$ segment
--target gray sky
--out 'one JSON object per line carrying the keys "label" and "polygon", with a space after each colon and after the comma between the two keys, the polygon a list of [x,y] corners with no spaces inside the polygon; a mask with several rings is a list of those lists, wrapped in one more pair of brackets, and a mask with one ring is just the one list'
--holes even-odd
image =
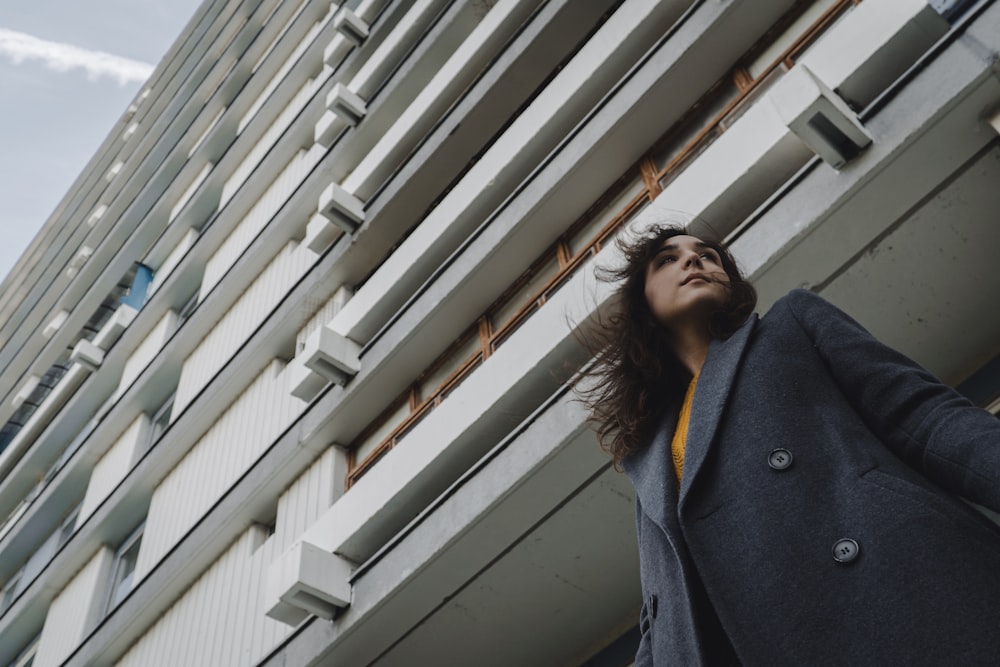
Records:
{"label": "gray sky", "polygon": [[1,0],[0,5],[0,231],[0,280],[4,278],[142,87],[141,86],[201,4],[202,0]]}

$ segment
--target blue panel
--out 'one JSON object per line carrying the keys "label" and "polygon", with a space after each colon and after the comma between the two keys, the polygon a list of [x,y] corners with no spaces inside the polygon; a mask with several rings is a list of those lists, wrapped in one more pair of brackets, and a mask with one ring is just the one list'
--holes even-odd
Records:
{"label": "blue panel", "polygon": [[148,297],[149,289],[153,279],[153,272],[151,268],[139,263],[131,286],[127,294],[120,299],[121,303],[129,306],[137,310],[141,309]]}

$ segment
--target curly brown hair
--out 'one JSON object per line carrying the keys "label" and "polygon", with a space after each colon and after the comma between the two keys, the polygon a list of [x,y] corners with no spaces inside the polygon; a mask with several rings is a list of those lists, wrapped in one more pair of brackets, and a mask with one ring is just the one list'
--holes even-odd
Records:
{"label": "curly brown hair", "polygon": [[[689,233],[681,226],[663,225],[653,227],[637,235],[620,234],[615,242],[625,257],[625,264],[616,268],[599,268],[596,273],[601,281],[620,283],[612,295],[608,312],[593,319],[583,334],[583,342],[593,354],[594,361],[584,373],[584,383],[578,385],[578,392],[590,412],[590,419],[596,426],[600,444],[611,456],[619,469],[624,458],[647,444],[665,405],[670,405],[681,398],[692,376],[668,346],[662,325],[657,322],[649,308],[644,293],[647,267],[667,239]],[[731,253],[718,241],[702,237],[703,242],[718,253],[729,279],[727,304],[711,316],[710,331],[715,338],[726,339],[739,328],[756,307],[756,291],[739,270]]]}

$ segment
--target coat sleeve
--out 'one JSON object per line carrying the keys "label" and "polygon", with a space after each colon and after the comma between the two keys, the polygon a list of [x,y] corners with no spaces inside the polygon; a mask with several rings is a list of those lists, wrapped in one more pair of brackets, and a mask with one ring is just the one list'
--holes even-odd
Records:
{"label": "coat sleeve", "polygon": [[852,318],[819,296],[806,290],[795,290],[774,305],[787,308],[809,338],[841,390],[876,435],[899,456],[943,488],[1000,512],[1000,419],[979,408],[906,356],[881,343]]}

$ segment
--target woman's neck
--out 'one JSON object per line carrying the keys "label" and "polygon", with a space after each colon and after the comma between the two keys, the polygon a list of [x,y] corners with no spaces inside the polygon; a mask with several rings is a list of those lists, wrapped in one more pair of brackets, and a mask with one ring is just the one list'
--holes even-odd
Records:
{"label": "woman's neck", "polygon": [[692,376],[697,376],[703,367],[712,338],[707,326],[683,328],[670,332],[670,345],[679,362],[691,372]]}

